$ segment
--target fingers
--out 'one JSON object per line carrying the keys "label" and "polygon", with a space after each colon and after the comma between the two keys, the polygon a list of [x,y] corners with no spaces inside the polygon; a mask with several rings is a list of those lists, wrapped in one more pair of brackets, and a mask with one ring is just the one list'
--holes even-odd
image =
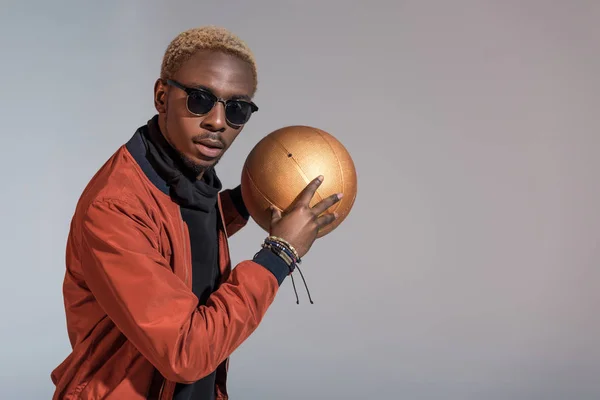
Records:
{"label": "fingers", "polygon": [[330,196],[324,199],[314,206],[312,209],[315,215],[319,215],[335,204],[343,197],[343,193],[339,193]]}
{"label": "fingers", "polygon": [[316,222],[319,230],[330,224],[336,220],[338,216],[337,213],[328,213],[323,215],[321,215],[317,220]]}
{"label": "fingers", "polygon": [[298,197],[296,201],[295,205],[303,205],[308,206],[314,195],[316,191],[323,181],[324,177],[321,175],[316,178],[307,185],[302,191]]}

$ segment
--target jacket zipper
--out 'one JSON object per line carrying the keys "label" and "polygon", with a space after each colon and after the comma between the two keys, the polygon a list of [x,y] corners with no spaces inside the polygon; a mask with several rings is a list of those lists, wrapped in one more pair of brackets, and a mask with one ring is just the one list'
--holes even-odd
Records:
{"label": "jacket zipper", "polygon": [[158,400],[162,400],[162,397],[165,385],[166,385],[166,379],[163,379],[163,383],[161,385],[160,392],[159,390]]}
{"label": "jacket zipper", "polygon": [[188,259],[187,242],[188,238],[186,237],[185,226],[185,222],[183,218],[182,212],[180,206],[179,211],[181,220],[182,232],[183,244],[184,248],[185,264],[184,273],[185,273],[184,277],[184,281],[187,286],[188,282]]}

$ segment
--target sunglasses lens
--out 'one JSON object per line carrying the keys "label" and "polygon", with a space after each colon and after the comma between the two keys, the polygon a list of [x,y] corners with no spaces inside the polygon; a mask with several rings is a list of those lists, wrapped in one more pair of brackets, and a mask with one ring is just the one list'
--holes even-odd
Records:
{"label": "sunglasses lens", "polygon": [[211,111],[215,104],[216,98],[209,93],[204,92],[200,91],[192,92],[188,97],[188,108],[190,112],[194,114],[201,115],[205,114]]}
{"label": "sunglasses lens", "polygon": [[250,119],[252,112],[252,104],[242,101],[231,101],[227,103],[226,112],[226,117],[229,122],[235,125],[242,125],[246,123]]}

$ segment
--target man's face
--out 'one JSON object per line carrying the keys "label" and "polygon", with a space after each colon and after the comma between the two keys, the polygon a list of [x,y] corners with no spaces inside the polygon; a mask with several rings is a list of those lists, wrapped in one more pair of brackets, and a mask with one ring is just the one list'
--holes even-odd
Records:
{"label": "man's face", "polygon": [[[184,160],[200,177],[204,170],[215,165],[233,142],[244,126],[231,125],[226,118],[225,105],[218,103],[206,114],[199,116],[192,114],[187,107],[187,92],[158,79],[155,86],[155,106],[159,114],[159,126],[166,139],[182,156]],[[189,88],[204,88],[223,100],[236,99],[251,99],[254,88],[254,79],[251,66],[240,58],[220,52],[200,51],[186,61],[172,79],[176,82]]]}

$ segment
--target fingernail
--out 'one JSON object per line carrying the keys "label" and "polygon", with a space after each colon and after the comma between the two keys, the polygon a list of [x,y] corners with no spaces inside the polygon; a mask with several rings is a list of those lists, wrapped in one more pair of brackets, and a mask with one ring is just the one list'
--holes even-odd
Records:
{"label": "fingernail", "polygon": [[321,182],[324,180],[324,176],[323,175],[319,175],[317,179]]}
{"label": "fingernail", "polygon": [[337,196],[338,199],[342,199],[344,195],[342,194],[344,193],[338,193]]}
{"label": "fingernail", "polygon": [[337,212],[334,212],[333,214],[335,219],[336,218],[337,219],[339,215]]}

